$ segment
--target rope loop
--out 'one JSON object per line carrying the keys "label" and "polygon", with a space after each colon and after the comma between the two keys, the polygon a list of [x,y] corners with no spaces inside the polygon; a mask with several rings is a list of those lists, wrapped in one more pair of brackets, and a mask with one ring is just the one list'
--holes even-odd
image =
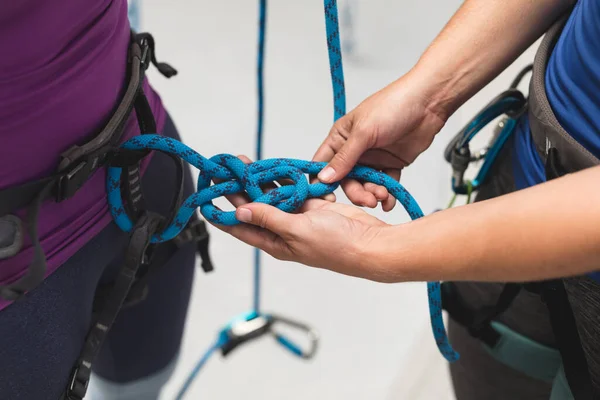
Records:
{"label": "rope loop", "polygon": [[[325,167],[326,163],[283,158],[261,160],[247,165],[238,158],[228,154],[220,154],[207,159],[181,142],[164,136],[149,134],[135,137],[124,143],[122,147],[127,150],[148,149],[172,154],[181,158],[198,169],[197,191],[184,201],[171,225],[153,237],[153,243],[163,242],[174,238],[185,226],[195,210],[199,208],[203,216],[212,223],[224,225],[234,225],[240,223],[235,216],[235,211],[222,211],[215,206],[212,201],[223,196],[241,193],[247,194],[252,201],[272,205],[287,213],[297,211],[309,198],[318,198],[334,192],[340,183],[328,184],[318,182],[310,184],[307,175],[316,175]],[[402,203],[412,220],[424,215],[416,202],[404,187],[384,173],[362,166],[356,166],[347,177],[384,186]],[[129,232],[134,224],[123,208],[123,200],[120,188],[121,168],[112,166],[108,171],[107,188],[110,210],[117,224],[122,230]],[[292,184],[281,186],[265,193],[260,186],[283,179],[292,180]],[[222,182],[214,183],[215,179]]]}

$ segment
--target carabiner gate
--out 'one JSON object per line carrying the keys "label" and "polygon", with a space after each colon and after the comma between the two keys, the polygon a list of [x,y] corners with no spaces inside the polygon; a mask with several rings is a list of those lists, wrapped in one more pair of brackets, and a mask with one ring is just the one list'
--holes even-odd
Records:
{"label": "carabiner gate", "polygon": [[293,354],[304,359],[311,359],[316,353],[318,346],[319,336],[316,330],[306,324],[283,317],[280,316],[270,315],[273,322],[272,328],[274,328],[278,325],[286,325],[296,330],[304,332],[307,336],[308,342],[309,343],[308,348],[304,349],[293,342],[284,335],[278,332],[274,329],[270,329],[277,342]]}
{"label": "carabiner gate", "polygon": [[[484,160],[484,164],[469,189],[477,190],[485,178],[489,169],[489,165],[493,162],[500,149],[516,125],[516,121],[526,109],[527,100],[521,92],[512,87],[494,99],[475,116],[451,141],[444,152],[444,157],[452,165],[452,190],[457,194],[467,194],[468,186],[464,178],[465,172],[471,163]],[[495,129],[493,142],[487,147],[477,152],[473,156],[469,145],[472,139],[488,124],[500,116],[505,116]]]}

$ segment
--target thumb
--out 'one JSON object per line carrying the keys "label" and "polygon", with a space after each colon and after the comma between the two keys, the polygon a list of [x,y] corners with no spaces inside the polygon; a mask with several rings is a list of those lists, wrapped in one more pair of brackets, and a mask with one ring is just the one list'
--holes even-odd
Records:
{"label": "thumb", "polygon": [[294,215],[280,210],[275,207],[262,203],[249,203],[239,207],[236,210],[235,216],[239,221],[264,228],[280,236],[289,232],[289,228],[292,224]]}
{"label": "thumb", "polygon": [[326,167],[318,174],[318,178],[325,183],[330,183],[342,180],[352,169],[356,164],[362,155],[369,147],[367,136],[355,132],[349,136],[349,137],[345,144],[337,152]]}

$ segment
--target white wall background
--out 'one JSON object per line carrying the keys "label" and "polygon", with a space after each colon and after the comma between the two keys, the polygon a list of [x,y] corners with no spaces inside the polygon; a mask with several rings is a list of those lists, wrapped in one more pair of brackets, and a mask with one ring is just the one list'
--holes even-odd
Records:
{"label": "white wall background", "polygon": [[[318,329],[322,338],[319,353],[313,362],[303,362],[287,354],[268,337],[240,349],[224,360],[218,355],[209,362],[189,392],[187,399],[338,400],[453,399],[444,359],[437,353],[429,326],[425,284],[382,285],[264,258],[263,309],[306,321]],[[158,58],[169,62],[181,73],[169,81],[150,71],[151,81],[160,92],[185,141],[206,156],[223,153],[253,155],[255,135],[255,62],[258,1],[141,0],[141,28],[155,34]],[[322,0],[270,0],[269,4],[266,73],[265,157],[290,157],[310,159],[333,122]],[[355,41],[353,54],[344,56],[349,109],[408,70],[458,7],[460,0],[339,0],[342,8],[348,1],[354,12],[352,30],[344,25],[342,35]],[[162,398],[172,399],[193,365],[228,319],[249,309],[251,302],[252,249],[212,228],[211,251],[217,272],[207,275],[198,271],[179,365]],[[506,87],[516,71],[532,58],[531,51],[453,116],[430,150],[403,174],[402,181],[427,213],[445,205],[449,197],[449,168],[443,161],[442,152],[447,140],[488,100]],[[399,206],[391,215],[375,214],[395,224],[409,219]]]}

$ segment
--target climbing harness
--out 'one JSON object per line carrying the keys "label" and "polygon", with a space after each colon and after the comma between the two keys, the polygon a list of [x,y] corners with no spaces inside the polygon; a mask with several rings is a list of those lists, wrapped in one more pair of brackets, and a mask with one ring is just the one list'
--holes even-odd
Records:
{"label": "climbing harness", "polygon": [[[195,243],[205,271],[213,270],[208,253],[208,235],[205,223],[196,216],[192,216],[171,243],[159,246],[150,245],[146,237],[161,227],[165,220],[157,215],[143,211],[143,198],[140,189],[138,161],[148,152],[123,154],[118,148],[127,122],[134,110],[142,133],[156,132],[156,124],[142,87],[146,70],[152,63],[167,79],[178,72],[168,64],[156,62],[154,40],[150,34],[132,32],[127,63],[127,84],[120,102],[102,129],[83,143],[71,147],[61,154],[56,171],[48,177],[0,190],[0,258],[5,259],[15,256],[22,250],[24,234],[28,234],[32,243],[33,258],[25,274],[9,284],[0,286],[0,295],[4,300],[17,301],[43,281],[46,271],[46,258],[39,239],[37,229],[39,212],[42,204],[47,201],[62,202],[74,196],[95,173],[110,163],[115,164],[124,163],[129,178],[123,186],[129,212],[136,217],[136,225],[132,232],[123,267],[115,281],[99,288],[95,296],[94,323],[86,338],[81,354],[72,372],[68,387],[60,399],[79,400],[85,396],[93,362],[106,336],[120,309],[143,298],[147,290],[146,283],[155,263],[151,263],[151,253],[156,252],[158,260],[166,255],[168,250]],[[25,233],[19,215],[26,210],[27,221]],[[182,163],[178,173],[182,176]],[[181,190],[177,197],[181,199]]]}
{"label": "climbing harness", "polygon": [[[488,353],[500,362],[532,378],[552,384],[551,400],[580,400],[597,399],[594,395],[587,362],[566,288],[569,281],[559,279],[525,284],[513,283],[505,284],[494,305],[475,310],[465,303],[452,282],[443,282],[442,287],[442,304],[454,321],[466,328],[470,335],[479,340]],[[545,163],[546,180],[551,180],[572,172],[600,164],[598,160],[578,143],[560,126],[549,105],[545,90],[545,73],[548,59],[568,17],[569,12],[548,31],[538,51],[533,65],[527,67],[517,76],[510,89],[499,96],[478,114],[450,143],[445,152],[445,158],[453,165],[452,187],[455,194],[465,194],[471,187],[473,191],[481,186],[501,148],[512,133],[520,116],[527,112],[534,142],[539,153]],[[529,339],[496,320],[498,316],[507,310],[522,289],[539,295],[548,308],[550,322],[557,344],[557,348],[550,347]],[[476,178],[471,183],[463,179],[466,166],[478,157],[472,157],[467,144],[483,126],[504,113],[503,118],[488,151],[484,152],[485,161]],[[518,83],[528,71],[533,71],[528,98],[515,91]]]}
{"label": "climbing harness", "polygon": [[147,34],[132,35],[132,42],[129,53],[128,85],[121,101],[110,119],[101,131],[82,144],[73,146],[61,155],[57,170],[53,175],[31,182],[0,190],[0,216],[6,221],[9,214],[13,220],[18,217],[12,214],[27,207],[28,233],[33,245],[34,256],[26,274],[11,284],[0,286],[0,296],[7,300],[16,300],[39,284],[44,278],[46,270],[46,260],[38,238],[37,229],[38,214],[42,203],[48,200],[62,202],[72,197],[96,171],[103,167],[116,155],[115,150],[122,136],[125,124],[130,114],[135,109],[142,132],[155,132],[156,128],[153,116],[141,87],[146,70],[152,62],[164,76],[170,77],[176,74],[175,70],[167,64],[157,62],[154,53],[154,43],[152,37]]}
{"label": "climbing harness", "polygon": [[[217,155],[207,159],[181,142],[157,135],[146,134],[132,138],[121,146],[122,154],[138,154],[151,151],[159,151],[185,161],[199,170],[196,192],[183,201],[175,214],[159,229],[154,230],[147,239],[149,243],[162,243],[176,236],[197,208],[206,219],[214,224],[231,225],[238,224],[234,211],[221,211],[212,204],[212,200],[219,197],[243,192],[247,193],[252,201],[269,204],[287,212],[296,211],[308,198],[317,198],[333,192],[340,184],[308,183],[307,175],[317,175],[326,164],[292,159],[261,159],[262,121],[262,74],[266,5],[266,1],[261,1],[259,40],[259,92],[258,145],[257,162],[247,165],[236,157],[226,154]],[[200,369],[212,354],[220,349],[224,356],[243,343],[269,333],[273,333],[272,327],[286,324],[306,332],[313,343],[312,350],[303,350],[284,336],[276,335],[277,341],[294,354],[307,358],[313,356],[317,338],[313,331],[305,325],[283,318],[259,312],[256,299],[255,309],[232,322],[221,331],[216,342],[199,361],[177,397],[182,398]],[[334,97],[334,121],[345,114],[345,92],[336,0],[324,0],[330,68]],[[112,165],[108,167],[107,188],[110,210],[117,225],[126,232],[135,232],[136,222],[123,199],[123,183],[129,179],[123,170],[124,165]],[[421,218],[423,214],[416,202],[403,186],[385,174],[363,166],[357,166],[350,173],[348,177],[385,186],[402,204],[412,219]],[[431,322],[435,340],[442,354],[450,361],[455,361],[458,357],[448,342],[442,317],[440,283],[430,281],[427,285],[429,300]],[[291,180],[293,184],[281,186],[265,194],[260,186],[284,178]],[[213,180],[223,181],[212,185]],[[258,272],[254,280],[258,283]]]}

